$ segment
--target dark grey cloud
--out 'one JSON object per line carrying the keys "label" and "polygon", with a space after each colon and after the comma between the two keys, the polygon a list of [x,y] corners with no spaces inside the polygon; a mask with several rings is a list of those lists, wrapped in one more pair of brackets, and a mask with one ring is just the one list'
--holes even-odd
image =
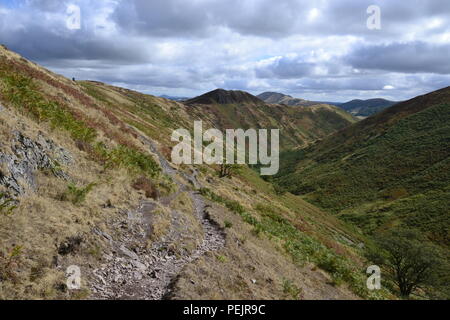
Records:
{"label": "dark grey cloud", "polygon": [[66,9],[64,8],[72,1],[68,0],[29,0],[25,1],[20,2],[28,4],[31,8],[35,8],[39,10],[39,11],[48,12],[59,12]]}
{"label": "dark grey cloud", "polygon": [[[139,45],[139,43],[128,42],[127,44],[118,41],[114,42],[107,38],[97,37],[80,32],[68,32],[61,33],[51,32],[43,26],[37,24],[32,27],[25,29],[20,29],[2,36],[1,41],[22,55],[32,60],[43,62],[61,60],[67,59],[117,61],[125,64],[134,63],[145,62],[148,57]],[[24,39],[30,39],[25,42]]]}
{"label": "dark grey cloud", "polygon": [[312,75],[316,64],[309,62],[302,61],[301,59],[293,59],[284,57],[266,66],[256,68],[255,72],[258,78],[273,78],[292,79],[299,78]]}
{"label": "dark grey cloud", "polygon": [[438,44],[419,41],[414,42],[382,44],[378,45],[369,45],[356,48],[344,59],[355,68],[366,69],[375,69],[389,71],[409,73],[427,73],[450,74],[450,43]]}
{"label": "dark grey cloud", "polygon": [[[195,37],[208,37],[224,28],[245,35],[252,35],[273,38],[286,37],[297,34],[312,35],[343,35],[347,34],[362,35],[372,38],[394,38],[398,35],[404,34],[412,24],[424,23],[420,20],[424,18],[430,19],[439,17],[446,18],[450,9],[450,2],[446,0],[422,0],[400,1],[368,0],[313,1],[307,0],[279,0],[275,2],[271,0],[207,0],[190,1],[178,0],[152,1],[141,0],[120,0],[112,17],[123,30],[137,34],[168,37],[190,36]],[[369,30],[366,26],[368,15],[366,11],[370,5],[377,5],[381,8],[382,16],[382,29],[376,32]],[[316,17],[310,15],[315,9]]]}
{"label": "dark grey cloud", "polygon": [[176,36],[207,37],[223,28],[228,28],[239,33],[264,36],[285,36],[293,31],[300,20],[298,15],[302,13],[302,7],[306,1],[279,0],[276,4],[270,0],[262,0],[258,1],[250,0],[245,1],[237,0],[229,0],[225,1],[215,0],[184,1],[176,0],[154,1],[136,0],[134,1],[120,1],[112,17],[123,30],[127,30],[137,34],[156,36]]}

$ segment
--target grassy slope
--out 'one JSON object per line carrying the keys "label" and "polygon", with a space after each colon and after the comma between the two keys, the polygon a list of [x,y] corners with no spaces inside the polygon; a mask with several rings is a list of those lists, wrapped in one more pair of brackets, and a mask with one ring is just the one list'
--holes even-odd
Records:
{"label": "grassy slope", "polygon": [[222,129],[235,128],[269,128],[280,129],[280,143],[282,149],[296,148],[307,145],[314,141],[348,126],[357,121],[351,115],[337,108],[326,105],[319,105],[312,107],[288,107],[283,105],[259,104],[228,104],[224,105],[216,104],[210,105],[195,105],[190,108],[195,116],[201,119],[208,119],[214,126]]}
{"label": "grassy slope", "polygon": [[383,99],[370,99],[368,100],[353,100],[343,104],[339,107],[349,112],[356,115],[366,117],[373,115],[387,108],[392,106],[398,102],[391,101]]}
{"label": "grassy slope", "polygon": [[[89,291],[69,292],[58,289],[65,282],[63,266],[73,264],[81,265],[83,272],[101,264],[103,254],[109,252],[107,242],[92,233],[92,227],[100,228],[115,238],[122,232],[110,224],[121,217],[121,211],[136,207],[145,195],[131,187],[135,178],[145,175],[163,192],[171,192],[170,183],[160,174],[153,156],[137,138],[132,125],[159,143],[162,153],[168,155],[170,133],[172,129],[191,126],[196,116],[179,103],[93,82],[76,83],[48,71],[7,50],[1,49],[0,74],[1,103],[7,108],[0,115],[3,141],[7,141],[7,132],[19,127],[30,137],[40,131],[71,152],[76,160],[73,167],[63,167],[80,187],[95,183],[94,191],[88,194],[82,203],[70,203],[60,196],[67,191],[67,183],[43,172],[38,173],[38,192],[20,200],[19,206],[11,216],[0,215],[0,258],[12,260],[16,270],[14,278],[2,278],[0,282],[0,298],[83,298],[89,296]],[[176,295],[180,298],[316,298],[356,298],[346,287],[364,297],[371,295],[365,288],[364,263],[358,243],[368,241],[350,227],[293,195],[277,195],[270,184],[263,181],[248,168],[243,168],[239,175],[231,179],[217,179],[217,168],[200,167],[202,183],[216,195],[209,194],[218,207],[209,214],[220,224],[229,229],[227,245],[220,253],[209,255],[190,265],[185,274],[178,278]],[[83,235],[84,241],[80,249],[62,260],[62,267],[55,268],[54,259],[59,244],[76,235]],[[178,209],[188,216],[192,213],[185,201],[180,201]],[[112,202],[114,209],[104,205]],[[256,285],[249,280],[258,278]],[[195,287],[188,279],[195,279]],[[83,278],[84,285],[90,279]],[[185,166],[178,170],[189,170]]]}
{"label": "grassy slope", "polygon": [[450,87],[439,91],[402,103],[336,134],[308,149],[286,154],[286,160],[277,182],[297,194],[303,195],[311,202],[331,212],[338,213],[346,220],[351,221],[370,233],[387,229],[394,225],[403,224],[421,229],[431,239],[442,245],[449,245],[449,236],[450,218],[448,212],[449,203],[450,107]]}

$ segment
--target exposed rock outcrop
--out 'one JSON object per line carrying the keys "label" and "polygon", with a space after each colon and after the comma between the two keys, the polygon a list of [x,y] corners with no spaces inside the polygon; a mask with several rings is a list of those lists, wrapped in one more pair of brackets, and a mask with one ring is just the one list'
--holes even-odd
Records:
{"label": "exposed rock outcrop", "polygon": [[12,140],[10,144],[11,153],[6,152],[6,142],[1,143],[0,156],[0,184],[6,188],[12,197],[16,197],[25,193],[27,186],[33,190],[36,189],[35,172],[39,170],[49,169],[56,176],[63,179],[69,179],[68,175],[61,170],[60,165],[69,165],[73,163],[73,159],[70,153],[58,146],[51,140],[47,139],[40,133],[36,141],[27,137],[17,130],[12,132]]}

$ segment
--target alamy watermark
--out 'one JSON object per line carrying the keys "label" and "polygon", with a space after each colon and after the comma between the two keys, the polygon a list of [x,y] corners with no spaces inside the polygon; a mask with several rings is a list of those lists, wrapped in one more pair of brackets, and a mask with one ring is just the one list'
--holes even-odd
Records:
{"label": "alamy watermark", "polygon": [[380,30],[381,28],[381,8],[376,5],[372,5],[367,8],[367,14],[371,15],[367,18],[367,28],[370,30]]}
{"label": "alamy watermark", "polygon": [[81,271],[79,267],[75,265],[72,265],[67,268],[66,273],[67,280],[66,283],[68,289],[71,290],[79,290],[81,287]]}
{"label": "alamy watermark", "polygon": [[249,129],[245,131],[242,129],[226,129],[224,134],[219,130],[214,128],[203,131],[203,125],[202,121],[194,121],[194,138],[187,129],[178,129],[173,131],[171,138],[172,141],[179,142],[172,150],[172,162],[175,164],[206,164],[210,165],[215,164],[230,164],[228,165],[238,164],[242,165],[247,164],[255,165],[260,164],[267,167],[261,167],[261,175],[275,175],[279,169],[279,129],[270,129],[270,142],[269,139],[269,129]]}
{"label": "alamy watermark", "polygon": [[371,275],[367,278],[366,284],[368,289],[372,291],[373,290],[380,290],[381,288],[381,270],[379,266],[375,265],[372,265],[367,268],[366,273]]}
{"label": "alamy watermark", "polygon": [[69,4],[67,7],[66,12],[67,16],[66,21],[66,27],[71,30],[77,30],[81,29],[81,10],[79,6],[74,4]]}

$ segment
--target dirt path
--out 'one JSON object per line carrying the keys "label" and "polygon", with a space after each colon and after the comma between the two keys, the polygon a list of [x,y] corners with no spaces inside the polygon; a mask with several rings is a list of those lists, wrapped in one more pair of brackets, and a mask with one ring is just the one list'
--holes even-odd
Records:
{"label": "dirt path", "polygon": [[191,175],[176,171],[160,153],[153,142],[141,135],[141,140],[147,145],[152,152],[158,155],[163,172],[172,177],[179,187],[179,192],[159,200],[166,208],[182,192],[188,192],[193,204],[196,216],[203,229],[203,239],[199,239],[200,244],[194,251],[175,254],[171,248],[171,244],[182,241],[186,238],[200,237],[200,235],[189,234],[183,214],[175,210],[170,209],[171,225],[167,234],[152,245],[151,249],[146,248],[146,244],[151,228],[152,216],[157,204],[153,202],[143,202],[137,210],[122,213],[122,219],[115,222],[115,227],[127,229],[121,239],[115,240],[110,236],[98,230],[94,230],[98,235],[106,238],[110,243],[113,249],[111,254],[104,256],[106,263],[92,273],[93,280],[91,284],[92,298],[97,299],[134,299],[157,300],[162,299],[170,294],[171,285],[185,265],[197,259],[209,251],[217,251],[225,245],[225,235],[218,225],[209,219],[205,211],[205,201],[202,195],[195,191],[191,191],[187,185],[174,178],[179,174],[197,189],[200,187],[195,170]]}

